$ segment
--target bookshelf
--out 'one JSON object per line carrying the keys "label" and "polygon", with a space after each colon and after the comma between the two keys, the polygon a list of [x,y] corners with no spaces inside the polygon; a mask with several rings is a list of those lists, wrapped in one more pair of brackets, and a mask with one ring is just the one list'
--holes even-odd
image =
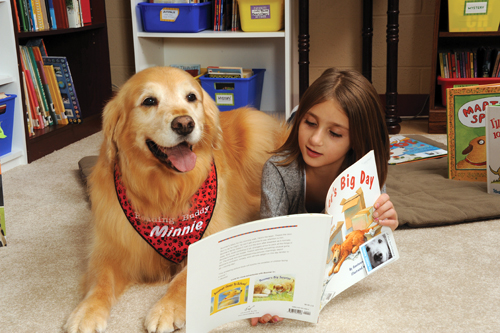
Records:
{"label": "bookshelf", "polygon": [[451,49],[456,48],[468,48],[475,49],[481,46],[491,46],[500,47],[500,31],[492,32],[448,32],[448,0],[435,0],[435,7],[434,30],[431,69],[431,77],[429,107],[429,119],[428,132],[431,134],[443,134],[447,133],[446,122],[446,108],[443,104],[441,87],[437,82],[437,77],[440,72],[438,57],[439,52],[447,52]]}
{"label": "bookshelf", "polygon": [[150,33],[143,30],[142,20],[137,5],[142,0],[131,0],[132,28],[136,72],[152,66],[167,66],[171,64],[190,63],[197,63],[204,67],[211,66],[238,66],[248,68],[266,68],[261,105],[261,111],[279,113],[288,116],[294,105],[298,104],[298,59],[297,52],[291,52],[297,49],[297,40],[292,40],[291,36],[298,36],[297,23],[298,14],[294,9],[298,7],[295,0],[284,0],[284,29],[277,32],[239,32],[206,30],[196,33]]}
{"label": "bookshelf", "polygon": [[[1,15],[4,15],[2,5],[9,5],[10,13],[9,23],[0,18],[0,24],[2,35],[9,35],[12,40],[5,49],[15,56],[15,61],[12,65],[16,73],[12,74],[15,78],[19,90],[16,108],[15,120],[19,122],[15,124],[15,131],[17,136],[16,145],[20,152],[21,156],[15,164],[26,164],[97,132],[101,129],[101,113],[105,103],[112,95],[111,77],[105,6],[104,0],[92,0],[92,25],[86,27],[32,32],[18,32],[15,26],[15,13],[12,8],[13,2],[0,0],[0,7]],[[19,45],[25,44],[28,39],[43,38],[49,56],[65,56],[68,60],[82,114],[82,124],[58,125],[36,131],[34,136],[28,137],[24,107],[25,96],[21,88],[22,83],[19,79],[21,75],[19,61]],[[0,81],[3,73],[0,67]],[[11,33],[6,34],[5,29]],[[4,156],[1,160],[3,165]],[[2,63],[4,57],[2,52]]]}

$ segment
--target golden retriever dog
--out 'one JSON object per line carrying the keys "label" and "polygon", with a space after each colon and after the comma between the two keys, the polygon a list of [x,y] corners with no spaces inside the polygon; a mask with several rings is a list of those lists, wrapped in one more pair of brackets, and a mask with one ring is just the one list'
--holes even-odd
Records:
{"label": "golden retriever dog", "polygon": [[145,324],[147,332],[171,332],[184,326],[186,315],[186,257],[188,245],[203,237],[235,225],[259,218],[262,166],[269,157],[269,153],[282,143],[286,135],[285,125],[262,112],[246,108],[220,113],[212,99],[188,73],[178,69],[167,67],[154,67],[139,72],[128,80],[113,99],[105,106],[103,114],[103,142],[98,159],[88,180],[93,217],[89,261],[82,285],[84,298],[68,318],[65,328],[69,333],[105,331],[111,308],[121,294],[133,283],[170,282],[167,292],[147,314]]}

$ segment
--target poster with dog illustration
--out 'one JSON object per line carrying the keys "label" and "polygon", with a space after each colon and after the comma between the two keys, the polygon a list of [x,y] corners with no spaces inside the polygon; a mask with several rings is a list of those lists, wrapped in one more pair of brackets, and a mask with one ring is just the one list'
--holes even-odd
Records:
{"label": "poster with dog illustration", "polygon": [[500,194],[500,105],[488,105],[486,109],[486,141],[487,159],[487,192],[491,194]]}
{"label": "poster with dog illustration", "polygon": [[189,246],[187,273],[186,332],[208,332],[219,325],[236,320],[257,317],[270,313],[286,318],[317,323],[321,309],[336,296],[368,275],[397,260],[399,256],[391,229],[387,227],[380,227],[373,218],[373,205],[380,194],[380,187],[374,155],[371,151],[337,177],[331,186],[325,201],[325,214],[300,214],[270,218],[242,224],[211,235]]}
{"label": "poster with dog illustration", "polygon": [[479,86],[460,87],[447,89],[447,127],[448,149],[448,168],[449,178],[455,180],[478,181],[485,182],[487,179],[485,126],[487,121],[486,118],[486,108],[490,105],[495,105],[500,102],[500,85],[477,85]]}

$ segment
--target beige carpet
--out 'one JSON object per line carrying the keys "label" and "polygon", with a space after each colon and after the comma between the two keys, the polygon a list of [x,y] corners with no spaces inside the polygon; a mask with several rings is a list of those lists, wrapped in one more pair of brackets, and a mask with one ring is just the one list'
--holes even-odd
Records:
{"label": "beige carpet", "polygon": [[[500,325],[500,267],[498,263],[498,247],[500,236],[500,220],[487,221],[428,228],[403,228],[395,231],[395,235],[401,258],[396,262],[368,277],[338,296],[324,308],[317,325],[290,320],[274,325],[261,325],[252,329],[247,320],[238,321],[219,328],[215,332],[498,332]],[[0,249],[0,332],[59,332],[69,314],[79,302],[78,281],[85,267],[86,249],[90,213],[85,191],[78,174],[78,161],[84,156],[97,154],[102,137],[99,133],[25,166],[18,167],[3,174],[8,246]],[[164,293],[167,286],[141,286],[133,286],[121,297],[111,313],[107,332],[144,332],[143,321],[149,309]],[[429,136],[442,142],[445,136]]]}

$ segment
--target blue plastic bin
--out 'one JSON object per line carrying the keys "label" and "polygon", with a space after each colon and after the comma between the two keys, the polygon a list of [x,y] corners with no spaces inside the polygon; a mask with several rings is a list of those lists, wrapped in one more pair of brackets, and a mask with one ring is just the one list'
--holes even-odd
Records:
{"label": "blue plastic bin", "polygon": [[211,2],[182,4],[178,3],[150,3],[144,2],[138,4],[141,14],[144,32],[197,32],[211,28]]}
{"label": "blue plastic bin", "polygon": [[12,149],[13,121],[14,117],[15,101],[16,95],[12,94],[6,94],[8,97],[0,100],[0,155],[4,155],[10,153]]}
{"label": "blue plastic bin", "polygon": [[260,109],[264,76],[265,69],[252,69],[254,74],[251,78],[211,78],[206,74],[200,77],[202,87],[215,101],[220,111],[227,111],[246,106],[251,106],[257,109]]}

